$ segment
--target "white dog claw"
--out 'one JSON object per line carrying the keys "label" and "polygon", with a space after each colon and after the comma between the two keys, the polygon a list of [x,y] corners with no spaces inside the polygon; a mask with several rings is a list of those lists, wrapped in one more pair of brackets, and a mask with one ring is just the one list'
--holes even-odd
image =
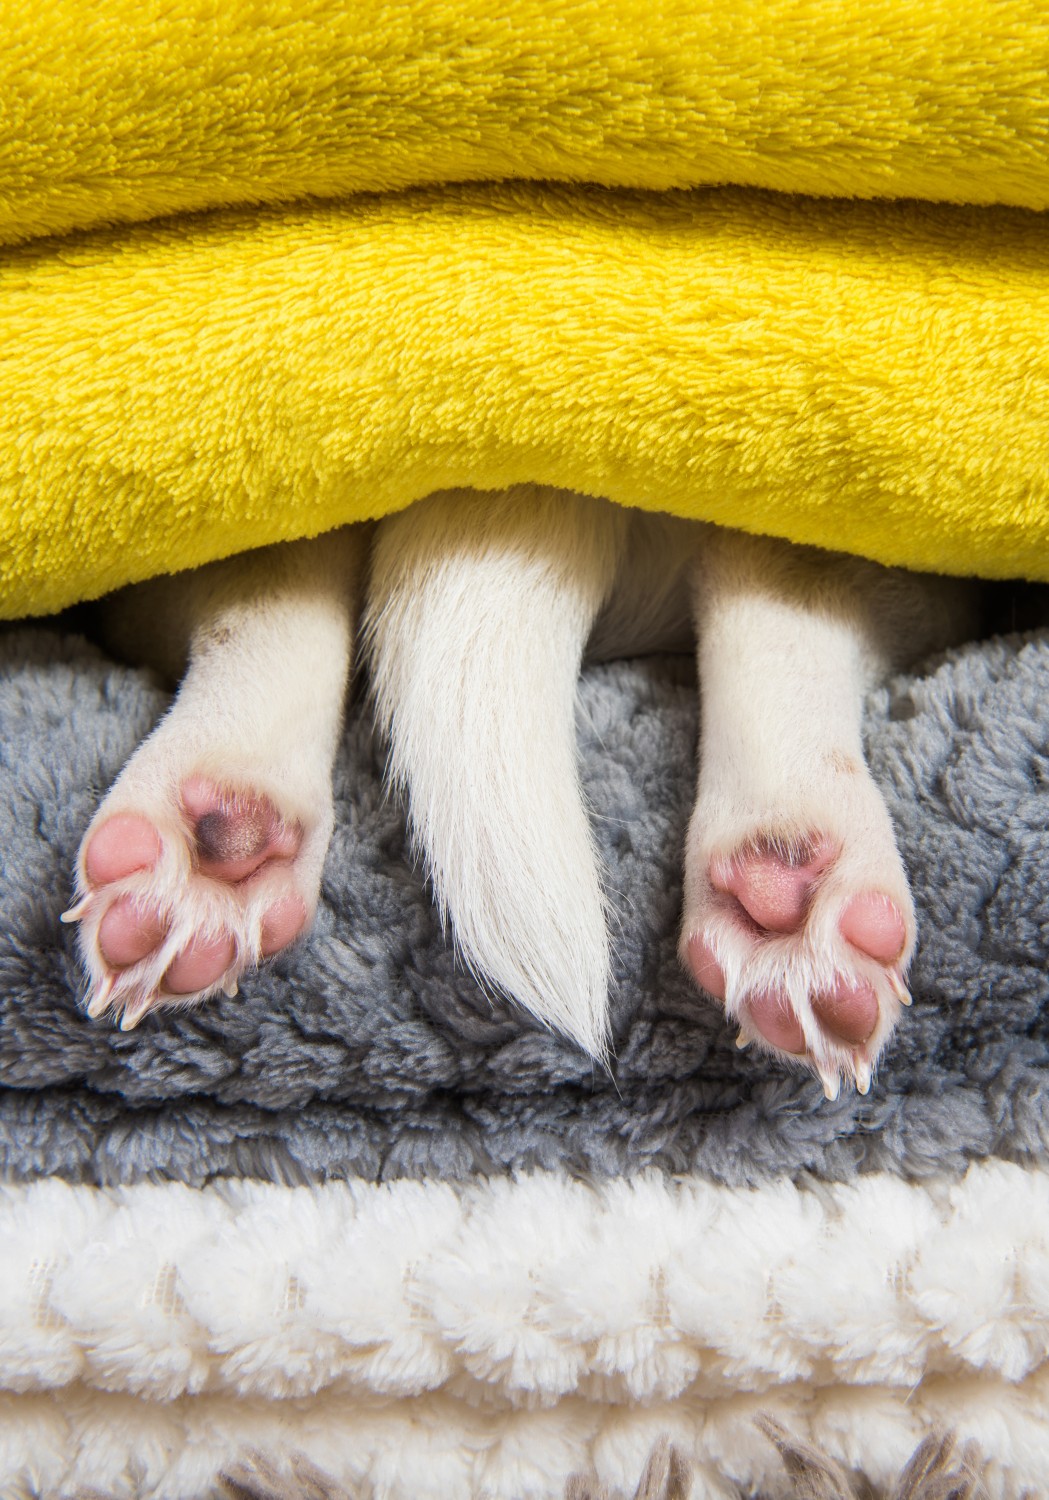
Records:
{"label": "white dog claw", "polygon": [[871,1085],[872,1071],[868,1060],[862,1053],[853,1053],[853,1066],[856,1088],[861,1095],[867,1095]]}
{"label": "white dog claw", "polygon": [[816,1070],[823,1086],[825,1096],[829,1102],[833,1102],[837,1100],[840,1090],[840,1079],[836,1070],[832,1070],[828,1067],[816,1065]]}
{"label": "white dog claw", "polygon": [[99,981],[95,990],[86,1007],[86,1012],[89,1018],[98,1020],[110,1007],[115,978],[110,974],[106,974]]}
{"label": "white dog claw", "polygon": [[910,1007],[912,1003],[912,997],[904,985],[899,971],[895,969],[889,969],[887,976],[890,987],[900,1004],[905,1007]]}
{"label": "white dog claw", "polygon": [[153,1006],[157,997],[151,995],[137,998],[126,1006],[120,1018],[120,1030],[126,1032],[136,1029],[140,1022]]}

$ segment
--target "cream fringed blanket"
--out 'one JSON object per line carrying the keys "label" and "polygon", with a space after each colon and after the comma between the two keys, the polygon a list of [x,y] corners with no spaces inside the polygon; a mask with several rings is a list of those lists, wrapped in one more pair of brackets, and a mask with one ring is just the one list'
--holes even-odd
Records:
{"label": "cream fringed blanket", "polygon": [[[339,762],[341,812],[316,941],[206,1011],[112,1034],[77,1009],[75,962],[55,937],[71,856],[97,791],[163,705],[155,686],[47,630],[0,641],[0,1015],[0,1496],[205,1500],[250,1448],[279,1471],[298,1453],[358,1500],[554,1500],[574,1472],[630,1495],[657,1440],[668,1435],[694,1466],[694,1500],[786,1499],[791,1483],[756,1417],[766,1412],[884,1490],[926,1431],[952,1424],[988,1457],[987,1494],[1019,1499],[1049,1475],[1049,1098],[1044,787],[1049,781],[1045,637],[986,645],[878,699],[874,764],[906,835],[926,932],[914,1009],[870,1099],[827,1105],[814,1084],[739,1056],[673,965],[677,854],[687,799],[691,690],[623,663],[584,684],[583,769],[625,905],[614,1076],[599,1078],[455,974],[356,718]],[[142,576],[404,506],[437,487],[536,480],[930,568],[1049,578],[1049,22],[1036,0],[797,0],[538,3],[122,0],[8,4],[0,32],[0,616],[39,614]]]}

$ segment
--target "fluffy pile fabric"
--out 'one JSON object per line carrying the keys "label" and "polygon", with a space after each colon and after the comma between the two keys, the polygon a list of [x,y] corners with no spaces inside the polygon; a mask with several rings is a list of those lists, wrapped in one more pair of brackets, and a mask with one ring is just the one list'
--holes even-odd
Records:
{"label": "fluffy pile fabric", "polygon": [[913,973],[915,1001],[869,1095],[827,1103],[816,1080],[738,1051],[718,1011],[693,993],[675,959],[680,852],[693,778],[696,710],[691,663],[671,657],[592,668],[580,688],[579,751],[616,915],[615,1056],[608,1074],[480,991],[455,963],[409,855],[402,810],[382,796],[382,757],[364,703],[353,707],[337,770],[338,823],[314,937],[242,986],[241,996],[181,1015],[163,1012],[129,1035],[84,1017],[71,936],[57,937],[77,842],[97,795],[167,702],[155,683],[60,630],[12,629],[0,643],[0,847],[4,852],[0,1133],[5,1190],[0,1258],[0,1491],[66,1497],[88,1485],[106,1496],[201,1500],[249,1452],[284,1474],[297,1454],[353,1496],[559,1498],[570,1475],[591,1474],[615,1496],[632,1494],[654,1443],[668,1434],[691,1465],[693,1496],[794,1493],[775,1448],[755,1421],[769,1413],[836,1463],[886,1488],[930,1429],[956,1428],[989,1462],[988,1495],[1017,1496],[1048,1472],[1049,1206],[1049,851],[1044,834],[1049,761],[1049,631],[970,646],[870,699],[868,757],[893,808],[925,938]]}
{"label": "fluffy pile fabric", "polygon": [[[930,569],[1049,577],[1049,285],[1041,215],[1049,200],[1049,21],[1038,1],[766,0],[733,13],[718,0],[557,0],[475,5],[464,0],[281,0],[217,6],[210,0],[118,0],[100,12],[75,0],[16,0],[0,58],[0,319],[0,606],[9,615],[52,609],[147,575],[396,508],[449,485],[493,489],[528,479]],[[870,199],[844,204],[785,193]]]}
{"label": "fluffy pile fabric", "polygon": [[[564,1494],[787,1498],[824,1467],[838,1489],[884,1494],[953,1427],[969,1455],[956,1485],[941,1464],[926,1493],[1039,1494],[1049,1471],[1049,854],[1049,638],[1044,631],[975,645],[883,690],[869,702],[869,758],[895,814],[922,924],[914,1003],[868,1097],[826,1102],[813,1081],[739,1053],[673,961],[696,725],[690,667],[668,660],[595,669],[580,691],[580,751],[617,917],[613,1067],[602,1074],[459,973],[381,783],[382,753],[358,704],[339,759],[336,830],[315,934],[231,999],[122,1034],[83,1016],[73,950],[58,926],[76,846],[98,797],[166,702],[156,683],[103,658],[67,625],[7,628],[0,638],[0,1495],[48,1500],[204,1500],[239,1491],[404,1500],[551,1500]],[[1049,21],[1035,0],[772,0],[733,9],[716,0],[515,0],[508,6],[452,0],[118,0],[104,8],[14,0],[0,58],[0,617],[40,615],[151,574],[398,508],[439,487],[538,481],[919,566],[1049,580]]]}

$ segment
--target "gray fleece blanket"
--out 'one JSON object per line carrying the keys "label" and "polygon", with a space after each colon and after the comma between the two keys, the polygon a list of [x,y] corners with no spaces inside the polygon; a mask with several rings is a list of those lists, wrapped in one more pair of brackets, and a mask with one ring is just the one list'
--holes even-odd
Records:
{"label": "gray fleece blanket", "polygon": [[9,1181],[49,1175],[96,1184],[167,1178],[195,1184],[222,1174],[301,1182],[339,1176],[456,1178],[535,1165],[610,1175],[656,1166],[743,1185],[784,1173],[839,1179],[874,1168],[918,1178],[994,1154],[1045,1162],[1049,1149],[1049,632],[995,639],[956,652],[874,694],[868,705],[868,756],[891,807],[918,904],[922,944],[912,973],[914,999],[866,1100],[849,1093],[830,1105],[813,1079],[736,1048],[718,1010],[695,993],[676,964],[681,851],[694,775],[696,704],[691,662],[664,657],[591,668],[582,681],[577,722],[584,777],[619,923],[612,999],[616,1054],[605,1071],[480,989],[456,962],[406,844],[403,809],[382,790],[383,754],[359,695],[350,713],[336,773],[337,820],[318,921],[308,940],[242,985],[241,994],[188,1013],[159,1013],[128,1035],[83,1015],[72,933],[61,925],[76,847],[98,799],[168,700],[151,676],[114,663],[80,637],[56,628],[23,627],[0,633],[0,1170]]}

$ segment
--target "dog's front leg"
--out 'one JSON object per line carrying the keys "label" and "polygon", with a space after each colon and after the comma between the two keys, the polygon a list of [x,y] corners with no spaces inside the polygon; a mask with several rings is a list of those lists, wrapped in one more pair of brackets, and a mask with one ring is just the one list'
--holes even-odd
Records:
{"label": "dog's front leg", "polygon": [[904,980],[916,939],[913,904],[885,803],[864,762],[861,729],[863,691],[893,664],[939,644],[958,629],[960,587],[765,539],[711,529],[700,551],[695,577],[701,696],[701,734],[698,794],[687,842],[682,958],[703,988],[723,1003],[742,1036],[812,1067],[833,1098],[843,1074],[865,1092],[876,1060],[908,999]]}
{"label": "dog's front leg", "polygon": [[[80,947],[90,978],[88,1009],[96,1017],[112,1007],[129,1029],[153,1006],[195,1002],[221,988],[233,993],[240,973],[290,943],[312,920],[332,824],[331,768],[341,722],[366,534],[360,527],[315,540],[273,547],[130,589],[105,604],[108,636],[137,654],[171,659],[182,645],[189,662],[171,710],[129,761],[99,808],[81,844],[76,876]],[[151,638],[155,652],[135,650]]]}

